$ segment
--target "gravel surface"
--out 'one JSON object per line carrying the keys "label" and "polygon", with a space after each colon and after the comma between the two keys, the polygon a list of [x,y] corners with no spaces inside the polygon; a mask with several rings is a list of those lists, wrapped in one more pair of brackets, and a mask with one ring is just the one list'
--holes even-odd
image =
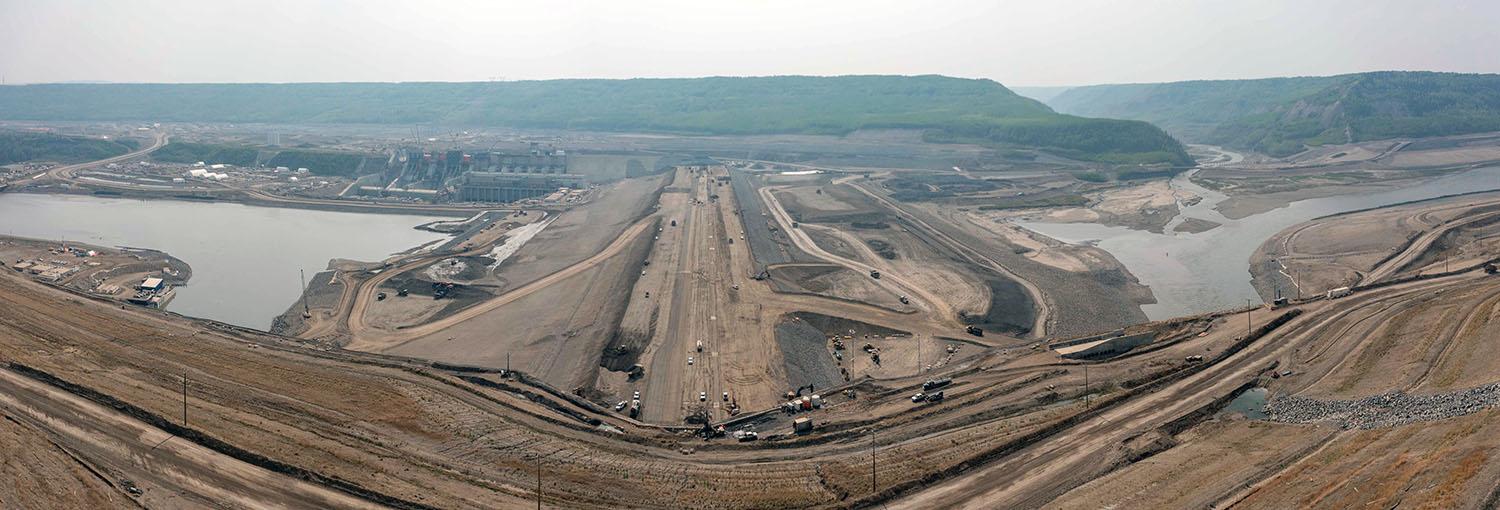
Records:
{"label": "gravel surface", "polygon": [[1413,423],[1438,420],[1467,415],[1500,405],[1500,382],[1466,390],[1435,395],[1415,396],[1396,391],[1354,400],[1320,400],[1291,396],[1276,398],[1267,404],[1266,411],[1271,421],[1290,423],[1311,423],[1335,421],[1345,428],[1370,429],[1399,426]]}
{"label": "gravel surface", "polygon": [[776,339],[784,357],[784,365],[790,386],[795,387],[812,384],[817,388],[831,387],[843,382],[836,363],[827,346],[828,340],[823,332],[804,321],[793,319],[777,324],[775,331]]}

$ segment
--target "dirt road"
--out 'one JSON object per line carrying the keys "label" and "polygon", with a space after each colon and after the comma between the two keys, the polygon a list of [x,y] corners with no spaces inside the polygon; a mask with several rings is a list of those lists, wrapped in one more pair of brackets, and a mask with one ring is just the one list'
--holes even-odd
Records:
{"label": "dirt road", "polygon": [[8,415],[17,417],[55,434],[58,441],[88,458],[115,481],[129,480],[143,492],[137,499],[147,507],[208,507],[226,505],[239,507],[376,508],[372,503],[239,461],[180,438],[111,409],[6,369],[0,369],[0,408]]}
{"label": "dirt road", "polygon": [[1398,254],[1381,263],[1361,279],[1360,284],[1366,284],[1377,282],[1388,278],[1405,269],[1430,250],[1437,241],[1449,233],[1481,222],[1490,221],[1500,217],[1500,211],[1486,213],[1466,215],[1460,218],[1443,223],[1435,228],[1428,229],[1415,238]]}
{"label": "dirt road", "polygon": [[947,323],[954,329],[962,329],[957,319],[958,314],[950,304],[936,295],[933,290],[912,283],[900,275],[892,274],[889,268],[879,268],[830,253],[819,246],[799,227],[794,229],[792,220],[773,192],[777,187],[760,187],[759,192],[761,198],[768,206],[774,217],[798,248],[816,257],[831,263],[851,269],[861,274],[868,274],[879,269],[885,269],[881,276],[882,283],[899,295],[907,295],[916,296],[916,305],[931,314],[930,320]]}
{"label": "dirt road", "polygon": [[154,131],[152,145],[142,149],[118,156],[84,163],[55,167],[45,172],[45,178],[66,181],[76,180],[74,175],[77,171],[99,167],[118,162],[125,161],[147,155],[168,144],[168,135],[163,131]]}
{"label": "dirt road", "polygon": [[[1403,284],[1362,293],[1334,302],[1338,305],[1310,306],[1309,311],[1234,356],[1168,387],[1113,407],[1087,422],[988,466],[893,503],[890,508],[1009,508],[1038,507],[1077,486],[1108,472],[1109,453],[1129,438],[1149,431],[1215,400],[1269,368],[1275,360],[1323,339],[1338,336],[1334,333],[1369,316],[1381,314],[1392,303],[1432,293],[1432,289],[1482,280],[1482,276],[1469,274],[1447,278]],[[1272,314],[1262,314],[1262,322]]]}
{"label": "dirt road", "polygon": [[1036,337],[1046,337],[1052,329],[1052,312],[1047,293],[1033,282],[1021,277],[989,256],[963,243],[959,242],[942,230],[933,226],[888,198],[857,183],[851,183],[853,187],[887,208],[911,224],[922,229],[944,244],[949,249],[1021,285],[1031,297],[1037,312],[1030,335]]}
{"label": "dirt road", "polygon": [[[626,248],[628,243],[652,224],[649,220],[641,220],[631,226],[602,251],[578,263],[439,320],[393,332],[374,330],[365,325],[364,311],[373,296],[376,286],[367,284],[357,293],[349,320],[350,327],[354,340],[346,347],[352,350],[378,351],[390,348],[410,340],[431,334],[481,315],[527,296],[539,290],[587,270],[616,255]],[[431,260],[411,263],[407,265],[415,268]],[[487,247],[478,251],[488,251]]]}

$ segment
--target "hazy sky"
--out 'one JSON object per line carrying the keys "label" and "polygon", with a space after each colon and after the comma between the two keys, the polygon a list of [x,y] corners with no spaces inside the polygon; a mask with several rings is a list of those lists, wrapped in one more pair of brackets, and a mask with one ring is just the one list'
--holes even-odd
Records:
{"label": "hazy sky", "polygon": [[846,0],[746,1],[710,0],[506,1],[446,1],[0,0],[0,73],[7,83],[72,81],[167,82],[444,81],[597,77],[605,78],[801,74],[937,74],[994,79],[1008,85],[1062,85],[1323,74],[1390,69],[1500,73],[1500,1],[1292,0],[1196,1],[1151,0],[923,1]]}

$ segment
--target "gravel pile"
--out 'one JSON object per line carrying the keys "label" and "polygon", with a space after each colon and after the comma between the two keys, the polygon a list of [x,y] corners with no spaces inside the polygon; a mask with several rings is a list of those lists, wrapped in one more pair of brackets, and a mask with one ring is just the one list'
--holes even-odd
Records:
{"label": "gravel pile", "polygon": [[1276,398],[1265,406],[1270,421],[1289,423],[1312,423],[1334,421],[1346,428],[1369,429],[1397,426],[1462,416],[1500,406],[1500,382],[1460,391],[1435,395],[1413,396],[1400,392],[1393,392],[1352,400],[1319,400],[1292,396]]}
{"label": "gravel pile", "polygon": [[[835,386],[843,382],[837,363],[827,348],[829,342],[823,332],[802,320],[789,320],[775,326],[775,337],[783,354],[787,380],[791,387],[813,384],[815,389]],[[851,355],[866,355],[856,349]]]}

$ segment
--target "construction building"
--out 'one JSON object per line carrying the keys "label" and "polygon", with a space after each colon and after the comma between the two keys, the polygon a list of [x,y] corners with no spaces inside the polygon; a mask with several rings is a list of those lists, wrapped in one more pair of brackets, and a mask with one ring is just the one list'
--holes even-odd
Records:
{"label": "construction building", "polygon": [[558,173],[525,173],[507,172],[471,171],[463,174],[458,187],[460,200],[475,202],[510,202],[552,194],[561,188],[579,188],[587,186],[587,178],[581,175]]}

